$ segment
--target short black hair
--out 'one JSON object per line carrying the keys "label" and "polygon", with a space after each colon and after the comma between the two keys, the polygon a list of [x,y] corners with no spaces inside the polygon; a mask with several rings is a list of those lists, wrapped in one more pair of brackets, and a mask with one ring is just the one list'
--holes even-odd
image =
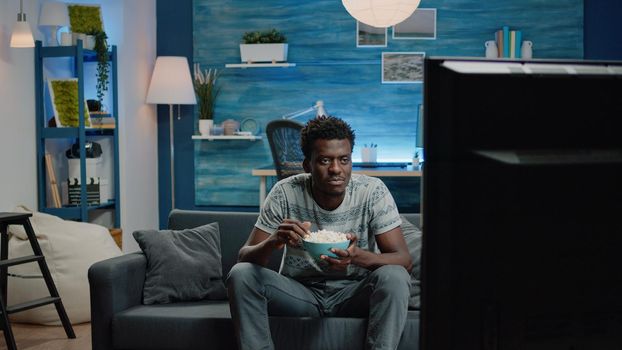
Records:
{"label": "short black hair", "polygon": [[345,139],[349,140],[351,145],[351,151],[353,150],[355,139],[355,134],[350,125],[341,119],[333,116],[319,116],[308,121],[301,132],[301,147],[305,158],[310,159],[315,141],[321,139],[329,140],[338,139],[342,140]]}

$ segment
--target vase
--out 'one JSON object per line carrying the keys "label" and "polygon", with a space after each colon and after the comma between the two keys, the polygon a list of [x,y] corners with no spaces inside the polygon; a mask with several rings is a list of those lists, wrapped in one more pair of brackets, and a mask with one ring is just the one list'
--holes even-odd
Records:
{"label": "vase", "polygon": [[200,119],[199,122],[199,131],[202,136],[206,136],[210,135],[210,131],[212,128],[213,124],[213,120],[209,119]]}

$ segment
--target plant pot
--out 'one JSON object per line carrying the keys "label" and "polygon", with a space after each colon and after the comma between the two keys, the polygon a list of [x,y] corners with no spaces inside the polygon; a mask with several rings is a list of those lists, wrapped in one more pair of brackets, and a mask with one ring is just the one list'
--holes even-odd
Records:
{"label": "plant pot", "polygon": [[209,119],[200,119],[199,122],[199,131],[202,136],[206,136],[210,135],[210,131],[212,128],[213,124],[213,120]]}
{"label": "plant pot", "polygon": [[288,44],[284,43],[278,43],[276,44],[240,44],[240,49],[241,61],[245,63],[266,62],[287,62]]}

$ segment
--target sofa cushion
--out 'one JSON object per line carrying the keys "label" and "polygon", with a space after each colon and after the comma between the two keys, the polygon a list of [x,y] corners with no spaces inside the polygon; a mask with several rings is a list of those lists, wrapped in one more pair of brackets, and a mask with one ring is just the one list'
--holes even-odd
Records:
{"label": "sofa cushion", "polygon": [[420,292],[421,276],[420,272],[421,260],[421,249],[422,231],[404,217],[402,215],[402,223],[401,228],[411,256],[413,266],[411,273],[411,293],[409,301],[409,308],[420,308]]}
{"label": "sofa cushion", "polygon": [[184,302],[169,304],[136,306],[115,314],[112,321],[113,344],[115,349],[233,349],[237,348],[234,336],[233,324],[231,320],[228,301],[200,301],[198,302]]}
{"label": "sofa cushion", "polygon": [[[200,302],[168,304],[164,305],[140,305],[115,314],[112,323],[112,331],[115,349],[237,349],[234,333],[234,327],[230,315],[228,303],[219,301],[200,301]],[[325,350],[360,349],[364,348],[364,341],[368,319],[335,317],[322,318],[300,317],[270,317],[269,322],[273,341],[276,349],[320,349]],[[404,331],[398,350],[418,349],[419,335],[419,311],[409,311]]]}
{"label": "sofa cushion", "polygon": [[222,279],[220,240],[217,222],[190,229],[178,230],[139,230],[132,234],[147,257],[147,266],[143,296],[143,304],[158,304],[182,301],[189,301],[207,299],[226,299],[226,292]]}

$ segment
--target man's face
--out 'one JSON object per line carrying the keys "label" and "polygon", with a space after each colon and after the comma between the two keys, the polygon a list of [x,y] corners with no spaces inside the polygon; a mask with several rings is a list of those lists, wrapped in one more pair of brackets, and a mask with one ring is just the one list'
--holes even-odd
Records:
{"label": "man's face", "polygon": [[310,172],[313,180],[313,191],[317,202],[327,197],[334,199],[334,197],[343,197],[345,194],[345,190],[350,180],[352,171],[351,154],[351,146],[349,140],[345,139],[335,139],[329,140],[321,139],[315,141],[310,159],[305,159],[304,164],[305,171]]}

